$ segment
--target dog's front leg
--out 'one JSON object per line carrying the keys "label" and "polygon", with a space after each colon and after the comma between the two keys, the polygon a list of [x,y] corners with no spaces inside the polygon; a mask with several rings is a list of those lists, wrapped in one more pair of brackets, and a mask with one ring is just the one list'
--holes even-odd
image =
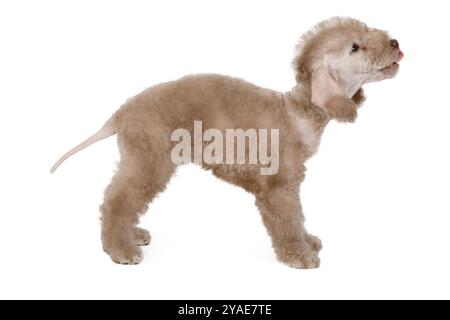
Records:
{"label": "dog's front leg", "polygon": [[273,189],[264,193],[258,194],[256,202],[262,216],[263,221],[272,239],[273,246],[275,250],[278,260],[294,268],[309,269],[319,267],[320,261],[318,254],[322,247],[319,239],[307,233],[304,227],[304,218],[299,198],[299,192],[298,188],[286,188]]}

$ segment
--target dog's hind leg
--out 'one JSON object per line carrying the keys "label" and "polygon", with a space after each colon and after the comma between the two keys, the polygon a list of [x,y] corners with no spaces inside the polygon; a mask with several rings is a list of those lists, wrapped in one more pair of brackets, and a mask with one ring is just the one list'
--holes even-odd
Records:
{"label": "dog's hind leg", "polygon": [[174,171],[175,167],[170,161],[156,161],[155,157],[150,157],[144,161],[140,161],[141,165],[137,165],[137,161],[124,161],[120,164],[118,172],[113,178],[111,183],[106,190],[104,202],[101,206],[102,220],[102,237],[103,247],[106,253],[108,253],[114,262],[122,264],[137,264],[141,262],[143,258],[142,252],[138,245],[147,245],[150,241],[150,234],[144,229],[136,228],[139,221],[139,215],[145,212],[148,204],[159,192],[163,191],[166,185]]}
{"label": "dog's hind leg", "polygon": [[308,234],[304,227],[304,218],[299,198],[298,188],[276,188],[257,195],[256,203],[260,211],[264,223],[271,238],[278,260],[294,268],[309,269],[319,267],[320,261],[318,254],[321,248],[321,244],[319,239]]}

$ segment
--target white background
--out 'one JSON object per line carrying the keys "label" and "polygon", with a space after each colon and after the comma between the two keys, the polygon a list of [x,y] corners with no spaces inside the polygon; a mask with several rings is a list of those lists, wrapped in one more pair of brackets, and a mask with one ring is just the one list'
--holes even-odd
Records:
{"label": "white background", "polygon": [[[43,1],[2,1],[0,5],[0,106],[1,110],[0,207],[0,298],[173,298],[186,299],[245,298],[249,299],[376,298],[450,298],[449,135],[448,75],[450,51],[447,33],[450,27],[445,1],[249,1]],[[182,167],[167,189],[151,206],[142,224],[152,232],[153,243],[144,249],[146,260],[139,266],[119,266],[112,263],[101,247],[98,208],[119,156],[114,138],[98,143],[66,162],[54,176],[49,174],[49,168],[62,153],[95,131],[129,97],[154,84],[192,73],[215,72],[241,77],[262,86],[286,92],[295,84],[290,64],[298,37],[317,22],[335,15],[356,17],[376,27],[388,30],[398,39],[406,56],[397,79],[366,86],[367,101],[355,125],[331,123],[325,132],[319,154],[308,162],[308,172],[302,195],[308,230],[323,239],[322,264],[319,270],[305,271],[291,269],[277,262],[251,195],[223,182],[194,166]]]}

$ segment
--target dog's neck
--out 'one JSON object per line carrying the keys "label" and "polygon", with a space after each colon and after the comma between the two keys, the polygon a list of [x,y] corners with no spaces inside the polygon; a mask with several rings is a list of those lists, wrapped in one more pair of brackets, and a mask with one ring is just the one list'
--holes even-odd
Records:
{"label": "dog's neck", "polygon": [[323,130],[328,123],[331,119],[331,118],[326,111],[311,102],[310,90],[300,83],[297,83],[297,85],[287,92],[283,94],[285,100],[288,108],[290,108],[300,117],[304,117],[312,120],[317,128]]}
{"label": "dog's neck", "polygon": [[283,94],[284,107],[293,134],[296,136],[303,146],[304,153],[304,160],[312,156],[318,149],[322,135],[326,126],[331,118],[323,109],[311,103],[308,89],[299,84],[290,91]]}

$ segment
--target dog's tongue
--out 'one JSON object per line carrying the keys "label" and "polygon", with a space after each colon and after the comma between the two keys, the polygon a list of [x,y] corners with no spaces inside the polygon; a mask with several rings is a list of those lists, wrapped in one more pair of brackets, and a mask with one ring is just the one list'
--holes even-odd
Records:
{"label": "dog's tongue", "polygon": [[399,56],[399,62],[404,58],[404,54],[400,49]]}

